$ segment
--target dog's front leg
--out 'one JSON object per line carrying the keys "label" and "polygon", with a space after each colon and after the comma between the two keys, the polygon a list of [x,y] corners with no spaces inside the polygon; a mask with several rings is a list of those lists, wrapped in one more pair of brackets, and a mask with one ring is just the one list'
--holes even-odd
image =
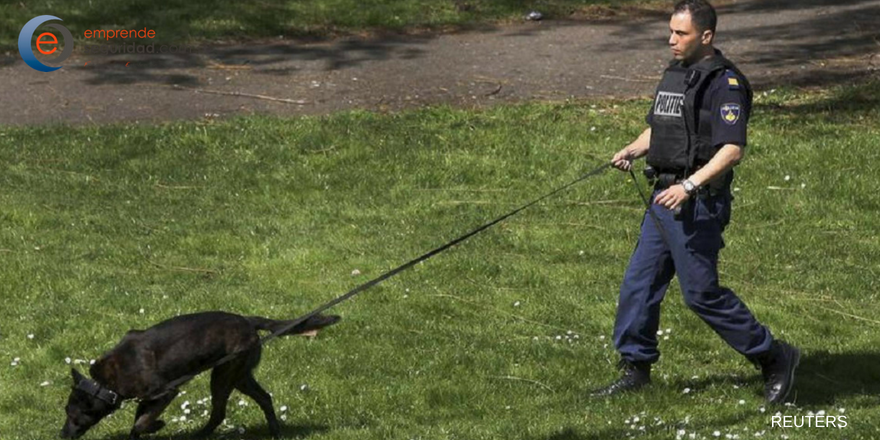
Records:
{"label": "dog's front leg", "polygon": [[177,392],[170,392],[164,396],[156,399],[139,402],[136,413],[135,422],[129,437],[130,440],[135,440],[139,438],[141,434],[150,434],[156,432],[166,425],[164,422],[158,419],[161,414],[164,410],[177,395]]}

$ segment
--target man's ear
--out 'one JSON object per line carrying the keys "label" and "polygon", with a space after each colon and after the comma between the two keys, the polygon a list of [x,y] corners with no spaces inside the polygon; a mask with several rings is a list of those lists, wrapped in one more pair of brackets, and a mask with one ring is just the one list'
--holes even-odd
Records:
{"label": "man's ear", "polygon": [[714,32],[710,30],[704,30],[702,34],[701,39],[702,43],[706,45],[711,44],[713,44],[712,43],[714,39]]}
{"label": "man's ear", "polygon": [[71,372],[74,386],[77,386],[85,377],[75,369],[71,367]]}

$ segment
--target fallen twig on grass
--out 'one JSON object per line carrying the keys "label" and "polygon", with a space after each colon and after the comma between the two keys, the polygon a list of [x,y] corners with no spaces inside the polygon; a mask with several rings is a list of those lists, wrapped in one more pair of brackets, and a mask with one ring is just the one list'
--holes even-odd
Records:
{"label": "fallen twig on grass", "polygon": [[485,309],[493,310],[494,312],[512,317],[527,323],[533,324],[561,331],[567,331],[567,329],[536,321],[531,320],[515,314],[493,307],[485,305],[481,303],[463,298],[458,296],[447,294],[435,294],[431,296],[442,297],[446,297],[482,307]]}
{"label": "fallen twig on grass", "polygon": [[179,190],[198,189],[202,187],[196,186],[180,186],[164,185],[158,182],[157,182],[153,184],[155,187],[163,189]]}
{"label": "fallen twig on grass", "polygon": [[856,315],[837,310],[819,305],[818,307],[824,310],[862,321],[867,322],[878,325],[880,325],[880,321],[873,320]]}
{"label": "fallen twig on grass", "polygon": [[148,261],[153,265],[165,269],[176,271],[199,273],[217,275],[221,272],[214,270],[210,269],[198,268],[193,268],[177,266],[172,266],[160,264],[152,261]]}
{"label": "fallen twig on grass", "polygon": [[522,378],[511,376],[486,376],[487,378],[508,380],[521,381],[537,385],[551,392],[556,392],[553,388],[547,385],[537,381],[529,379]]}

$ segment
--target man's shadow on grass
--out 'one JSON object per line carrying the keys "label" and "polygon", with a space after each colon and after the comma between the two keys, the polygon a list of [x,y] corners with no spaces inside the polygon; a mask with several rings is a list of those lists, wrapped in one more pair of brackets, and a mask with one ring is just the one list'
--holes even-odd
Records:
{"label": "man's shadow on grass", "polygon": [[[880,405],[880,360],[880,353],[866,352],[832,353],[824,351],[802,353],[801,361],[796,373],[795,387],[792,392],[791,399],[798,407],[826,405],[834,403],[838,399],[854,396],[866,396],[870,398],[848,403],[847,408],[855,408]],[[756,370],[754,374],[718,374],[694,380],[686,380],[668,385],[672,389],[679,390],[684,387],[691,387],[697,391],[712,387],[721,387],[734,383],[746,386],[754,386],[757,394],[763,393],[761,373]],[[607,428],[598,433],[582,433],[573,428],[565,428],[547,436],[531,437],[536,440],[603,440],[632,438],[633,430],[626,427]],[[753,410],[743,412],[715,419],[705,420],[689,425],[688,433],[711,428],[725,428],[734,426],[755,416]],[[648,426],[648,432],[660,432],[669,428],[669,426]],[[777,410],[768,408],[768,415]]]}
{"label": "man's shadow on grass", "polygon": [[[308,424],[302,425],[289,425],[281,424],[281,438],[290,439],[304,439],[316,434],[324,433],[330,430],[329,426]],[[236,431],[227,433],[220,428],[205,439],[220,439],[229,438],[233,432],[236,439],[269,439],[273,437],[265,425],[255,425],[251,427],[245,427],[245,434],[240,434]],[[202,426],[198,425],[190,431],[177,433],[170,433],[174,426],[167,426],[157,433],[143,437],[153,440],[189,440],[197,438],[196,434]],[[128,440],[129,436],[127,432],[107,437],[103,440]],[[163,435],[163,431],[168,433]]]}
{"label": "man's shadow on grass", "polygon": [[[816,352],[802,352],[800,363],[795,374],[795,385],[788,399],[797,406],[826,405],[831,404],[842,398],[861,395],[869,397],[873,400],[862,402],[862,406],[880,404],[880,353],[866,352],[831,353],[826,350]],[[754,385],[756,395],[763,395],[762,377],[760,371],[756,370],[754,374],[732,376],[723,374],[713,375],[697,380],[689,380],[673,386],[679,388],[686,386],[698,390],[731,383]]]}
{"label": "man's shadow on grass", "polygon": [[800,365],[796,373],[795,387],[792,397],[797,405],[814,405],[829,404],[840,398],[861,395],[872,397],[875,405],[880,404],[880,357],[880,353],[868,352],[830,353],[826,351],[803,353]]}
{"label": "man's shadow on grass", "polygon": [[[571,427],[565,428],[546,436],[527,437],[531,440],[600,440],[629,439],[644,435],[650,435],[654,434],[662,438],[668,433],[678,429],[664,424],[648,424],[644,430],[635,431],[630,427],[614,427],[591,433],[582,433]],[[754,415],[747,411],[743,411],[732,415],[714,418],[708,417],[701,420],[692,420],[687,426],[687,432],[695,432],[712,429],[723,429],[740,424]]]}

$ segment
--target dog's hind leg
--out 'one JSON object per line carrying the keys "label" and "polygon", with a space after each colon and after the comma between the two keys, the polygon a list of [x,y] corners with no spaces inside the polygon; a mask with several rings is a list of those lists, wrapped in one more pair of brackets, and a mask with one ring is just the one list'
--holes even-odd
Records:
{"label": "dog's hind leg", "polygon": [[198,437],[205,437],[209,435],[222,423],[226,416],[226,409],[228,400],[236,382],[240,380],[243,367],[242,362],[232,361],[225,364],[220,365],[214,368],[211,375],[211,382],[210,386],[211,390],[212,411],[208,423],[195,435]]}
{"label": "dog's hind leg", "polygon": [[280,436],[280,427],[275,414],[271,396],[260,385],[253,376],[253,372],[249,371],[244,379],[236,385],[236,389],[254,400],[261,408],[267,420],[268,426],[271,433],[276,438]]}
{"label": "dog's hind leg", "polygon": [[143,401],[139,403],[136,413],[134,425],[128,437],[132,440],[138,439],[141,434],[150,434],[156,432],[166,425],[164,422],[158,419],[161,414],[175,397],[177,396],[177,392],[170,392],[164,396],[153,400]]}

